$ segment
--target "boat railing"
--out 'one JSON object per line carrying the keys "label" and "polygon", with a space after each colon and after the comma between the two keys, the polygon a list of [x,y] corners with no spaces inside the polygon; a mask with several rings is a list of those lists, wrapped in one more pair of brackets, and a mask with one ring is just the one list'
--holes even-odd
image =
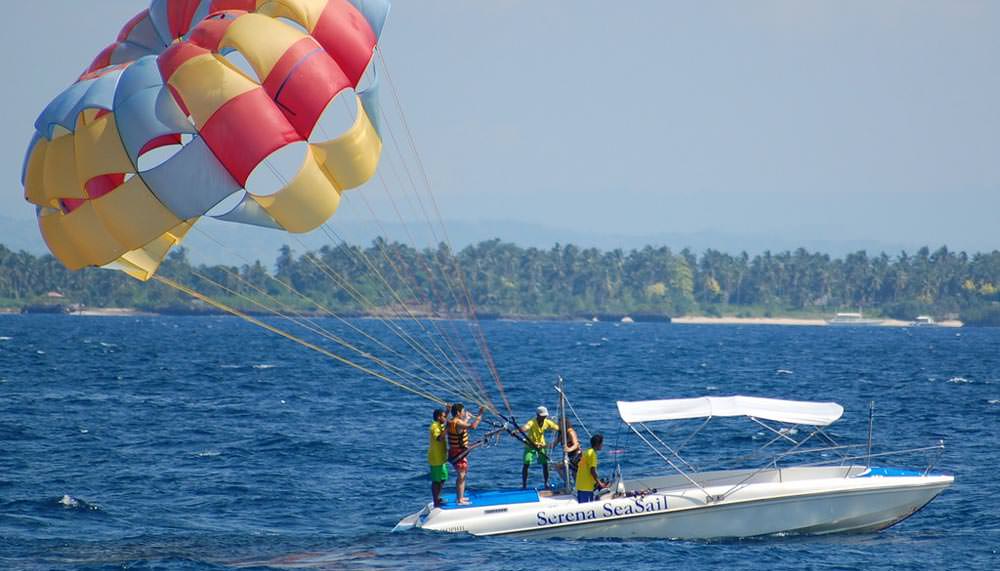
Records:
{"label": "boat railing", "polygon": [[871,453],[868,449],[867,444],[843,444],[805,449],[797,448],[772,455],[765,463],[732,486],[717,498],[724,499],[760,474],[770,469],[777,473],[778,481],[782,481],[782,466],[778,463],[790,457],[827,452],[837,452],[855,449],[865,449],[866,453],[858,454],[838,454],[838,457],[809,463],[796,463],[793,467],[815,467],[838,464],[842,466],[847,465],[848,469],[844,472],[844,478],[851,476],[850,463],[859,460],[865,460],[865,469],[870,468],[870,458],[880,458],[927,452],[937,452],[930,459],[926,468],[922,471],[922,475],[926,476],[938,462],[944,450],[944,440],[939,440],[937,444],[930,446],[902,449],[878,453]]}
{"label": "boat railing", "polygon": [[[879,458],[926,452],[937,452],[929,461],[923,472],[925,475],[930,472],[940,459],[945,447],[943,440],[939,440],[937,444],[930,446],[894,450],[878,453],[848,454],[829,459],[806,463],[798,463],[794,466],[803,467],[811,467],[837,464],[844,465],[859,460],[866,460],[866,467],[870,467],[869,458]],[[860,443],[795,450],[773,455],[762,468],[782,469],[778,463],[782,460],[792,456],[799,456],[808,454],[866,448],[865,444]]]}
{"label": "boat railing", "polygon": [[[881,458],[911,454],[930,452],[937,452],[931,455],[927,466],[922,472],[923,475],[927,475],[939,461],[944,451],[945,447],[943,440],[939,440],[937,444],[930,446],[902,449],[878,453],[871,453],[843,456],[839,458],[803,464],[797,464],[797,466],[821,466],[836,463],[843,465],[849,462],[860,460],[866,460],[872,458]],[[858,448],[865,445],[844,445],[843,448]],[[866,462],[866,468],[870,468],[870,462]],[[848,477],[847,472],[844,477]]]}

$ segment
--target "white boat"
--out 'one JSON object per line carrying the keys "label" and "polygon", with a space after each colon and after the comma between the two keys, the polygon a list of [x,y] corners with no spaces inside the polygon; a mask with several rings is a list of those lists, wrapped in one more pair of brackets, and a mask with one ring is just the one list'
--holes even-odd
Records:
{"label": "white boat", "polygon": [[916,327],[934,327],[939,325],[931,316],[925,315],[918,315],[915,319],[911,324],[911,326]]}
{"label": "white boat", "polygon": [[[838,444],[822,428],[839,419],[844,409],[836,403],[817,403],[735,396],[660,400],[618,403],[619,414],[628,427],[677,473],[632,479],[617,477],[607,493],[592,502],[578,504],[575,495],[531,490],[499,491],[470,494],[470,505],[434,507],[430,504],[399,522],[395,530],[417,528],[434,531],[463,532],[479,536],[520,536],[536,538],[712,538],[745,537],[779,534],[818,534],[877,531],[889,527],[915,513],[953,483],[953,476],[931,472],[933,461],[921,470],[869,466],[870,459],[903,453],[941,452],[944,445],[871,455],[869,438],[867,454],[850,456],[851,447]],[[791,447],[755,468],[708,471],[695,471],[679,451],[715,417],[746,416],[773,436],[758,452],[780,441]],[[701,418],[700,426],[677,447],[670,447],[646,423]],[[785,466],[786,461],[810,453],[836,457],[816,463]],[[790,427],[811,426],[804,438]],[[805,448],[807,442],[823,443],[818,447]]]}
{"label": "white boat", "polygon": [[879,319],[865,318],[861,312],[856,313],[846,312],[844,313],[838,313],[831,319],[827,320],[827,325],[838,326],[878,326],[883,324],[884,320]]}

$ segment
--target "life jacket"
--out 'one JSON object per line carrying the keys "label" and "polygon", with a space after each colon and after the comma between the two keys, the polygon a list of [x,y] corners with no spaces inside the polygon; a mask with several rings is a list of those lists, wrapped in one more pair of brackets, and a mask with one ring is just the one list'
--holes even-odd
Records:
{"label": "life jacket", "polygon": [[452,449],[459,449],[463,450],[468,448],[469,444],[469,435],[467,429],[459,429],[455,419],[453,419],[448,421],[447,430],[447,434],[449,446]]}

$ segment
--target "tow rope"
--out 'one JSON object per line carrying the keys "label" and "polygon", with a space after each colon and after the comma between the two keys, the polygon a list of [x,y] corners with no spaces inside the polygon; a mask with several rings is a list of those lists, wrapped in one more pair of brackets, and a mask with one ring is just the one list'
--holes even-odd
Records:
{"label": "tow rope", "polygon": [[501,427],[497,427],[486,433],[463,450],[458,455],[448,457],[448,462],[454,464],[462,461],[474,450],[481,447],[486,447],[499,442],[499,435],[505,430]]}
{"label": "tow rope", "polygon": [[544,453],[544,449],[531,441],[522,429],[513,416],[509,418],[498,412],[494,412],[503,422],[488,420],[487,421],[493,428],[464,449],[458,454],[448,457],[448,462],[454,464],[463,460],[474,450],[482,447],[486,447],[498,443],[500,434],[505,432],[526,446],[531,448],[536,451]]}

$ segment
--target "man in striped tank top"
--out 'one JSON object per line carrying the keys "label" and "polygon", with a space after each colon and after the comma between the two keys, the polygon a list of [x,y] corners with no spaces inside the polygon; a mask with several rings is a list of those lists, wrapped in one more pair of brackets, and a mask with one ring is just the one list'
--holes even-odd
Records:
{"label": "man in striped tank top", "polygon": [[464,496],[468,466],[469,442],[469,431],[477,428],[483,416],[482,407],[475,418],[470,422],[471,416],[461,403],[454,403],[451,408],[452,418],[448,421],[447,430],[447,435],[449,447],[448,454],[448,460],[456,470],[456,502],[461,505],[466,505],[470,503]]}

